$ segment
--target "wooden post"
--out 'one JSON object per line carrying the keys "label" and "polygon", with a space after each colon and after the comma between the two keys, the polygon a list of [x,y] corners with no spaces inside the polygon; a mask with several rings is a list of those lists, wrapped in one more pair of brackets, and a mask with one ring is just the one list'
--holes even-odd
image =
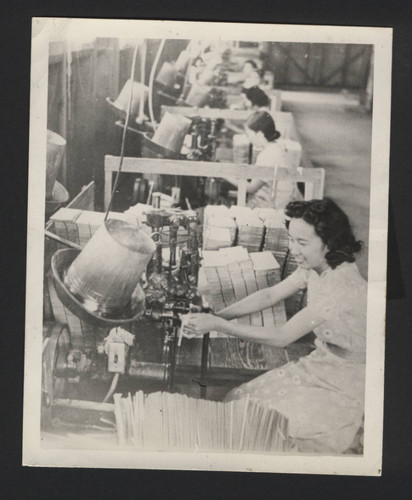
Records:
{"label": "wooden post", "polygon": [[105,175],[104,196],[104,208],[105,212],[108,209],[111,197],[112,187],[112,181],[113,171],[105,170],[104,177]]}
{"label": "wooden post", "polygon": [[93,124],[94,132],[93,171],[96,188],[95,199],[96,209],[99,210],[103,207],[104,173],[103,166],[105,153],[120,151],[120,147],[117,141],[117,132],[113,126],[113,116],[107,109],[106,97],[110,97],[114,99],[117,97],[119,90],[119,53],[118,40],[114,38],[97,38],[95,42],[93,54],[93,76],[94,80],[93,91]]}
{"label": "wooden post", "polygon": [[144,117],[145,95],[145,75],[146,61],[147,45],[147,41],[143,40],[141,48],[141,69],[140,80],[142,84],[140,91],[140,96],[139,111],[138,118],[143,122]]}
{"label": "wooden post", "polygon": [[205,399],[207,394],[207,381],[208,361],[208,357],[210,338],[210,334],[208,333],[203,336],[202,347],[201,363],[200,386],[201,398]]}
{"label": "wooden post", "polygon": [[[67,98],[68,100],[67,72],[67,64],[68,60],[67,53],[67,41],[62,44],[63,49],[62,66],[62,79],[61,83],[62,87],[62,111],[60,117],[60,135],[67,141],[67,134],[68,130],[67,123],[68,109],[68,105]],[[68,187],[70,193],[71,186],[67,184],[68,179],[67,170],[67,155],[65,152],[62,162],[59,176],[61,180],[63,185]]]}
{"label": "wooden post", "polygon": [[344,61],[342,65],[341,72],[341,76],[342,80],[341,82],[341,86],[343,89],[347,87],[346,86],[347,77],[349,62],[348,64],[349,59],[349,55],[350,45],[345,45],[344,50]]}
{"label": "wooden post", "polygon": [[238,182],[237,201],[237,205],[240,206],[245,206],[246,204],[247,190],[246,191],[247,184],[247,180],[239,180]]}

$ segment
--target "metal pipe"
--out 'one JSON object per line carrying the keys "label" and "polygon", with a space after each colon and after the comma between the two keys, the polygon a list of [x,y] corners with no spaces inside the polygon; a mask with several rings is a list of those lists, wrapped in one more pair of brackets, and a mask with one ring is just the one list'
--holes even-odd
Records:
{"label": "metal pipe", "polygon": [[52,405],[55,406],[85,410],[91,410],[109,412],[114,412],[114,404],[89,401],[84,400],[66,399],[57,398],[53,400]]}
{"label": "metal pipe", "polygon": [[119,165],[117,172],[110,199],[104,219],[106,221],[110,212],[115,192],[116,192],[122,167],[124,155],[125,143],[132,103],[133,97],[133,84],[135,71],[135,67],[139,44],[139,41],[136,41],[136,44],[133,57],[131,72],[131,79],[130,92],[127,112],[126,115],[125,124],[122,137],[120,158]]}
{"label": "metal pipe", "polygon": [[116,389],[119,379],[120,374],[119,373],[115,373],[113,377],[111,385],[108,392],[103,400],[103,403],[107,403],[114,393]]}
{"label": "metal pipe", "polygon": [[145,101],[144,97],[145,91],[145,71],[146,63],[147,43],[145,38],[142,43],[141,54],[141,81],[142,87],[141,85],[140,101],[138,118],[139,122],[143,123],[144,117],[144,107]]}
{"label": "metal pipe", "polygon": [[157,127],[154,117],[153,108],[153,86],[155,73],[160,57],[162,51],[166,40],[162,38],[157,52],[155,58],[151,71],[149,81],[149,111],[150,117],[154,131],[156,131]]}
{"label": "metal pipe", "polygon": [[56,241],[74,249],[82,251],[80,250],[84,249],[79,245],[63,238],[49,231],[45,230],[45,236]]}

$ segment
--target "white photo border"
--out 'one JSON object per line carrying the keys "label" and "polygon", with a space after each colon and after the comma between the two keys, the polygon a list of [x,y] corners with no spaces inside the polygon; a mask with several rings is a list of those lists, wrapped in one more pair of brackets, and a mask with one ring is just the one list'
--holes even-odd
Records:
{"label": "white photo border", "polygon": [[[392,41],[392,28],[259,24],[202,22],[44,18],[33,18],[32,30],[28,218],[25,361],[23,439],[23,465],[57,467],[128,468],[330,474],[359,475],[381,475],[382,457],[384,365],[388,205]],[[367,340],[364,456],[274,455],[260,454],[183,452],[175,453],[162,452],[154,453],[118,449],[106,450],[42,449],[40,436],[43,273],[45,186],[46,133],[47,127],[48,51],[50,41],[81,38],[86,35],[122,38],[150,38],[297,42],[306,43],[332,43],[371,44],[374,48],[374,70],[370,207],[370,221],[368,273]]]}

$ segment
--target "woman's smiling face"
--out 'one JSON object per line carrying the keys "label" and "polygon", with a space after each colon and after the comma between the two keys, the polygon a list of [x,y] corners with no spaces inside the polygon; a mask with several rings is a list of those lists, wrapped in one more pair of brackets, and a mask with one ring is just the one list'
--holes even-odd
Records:
{"label": "woman's smiling face", "polygon": [[295,258],[299,266],[308,269],[313,269],[319,273],[319,274],[328,268],[329,266],[326,260],[325,256],[328,251],[327,247],[320,237],[316,233],[314,227],[306,222],[302,219],[292,218],[289,224],[289,246],[291,253]]}

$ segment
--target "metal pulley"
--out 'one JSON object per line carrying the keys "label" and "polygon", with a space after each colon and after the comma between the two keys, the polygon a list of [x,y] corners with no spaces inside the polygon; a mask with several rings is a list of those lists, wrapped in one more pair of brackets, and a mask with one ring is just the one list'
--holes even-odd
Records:
{"label": "metal pulley", "polygon": [[133,206],[138,203],[142,203],[142,204],[146,203],[148,197],[149,187],[149,181],[144,178],[137,178],[134,183],[133,190],[131,205]]}

